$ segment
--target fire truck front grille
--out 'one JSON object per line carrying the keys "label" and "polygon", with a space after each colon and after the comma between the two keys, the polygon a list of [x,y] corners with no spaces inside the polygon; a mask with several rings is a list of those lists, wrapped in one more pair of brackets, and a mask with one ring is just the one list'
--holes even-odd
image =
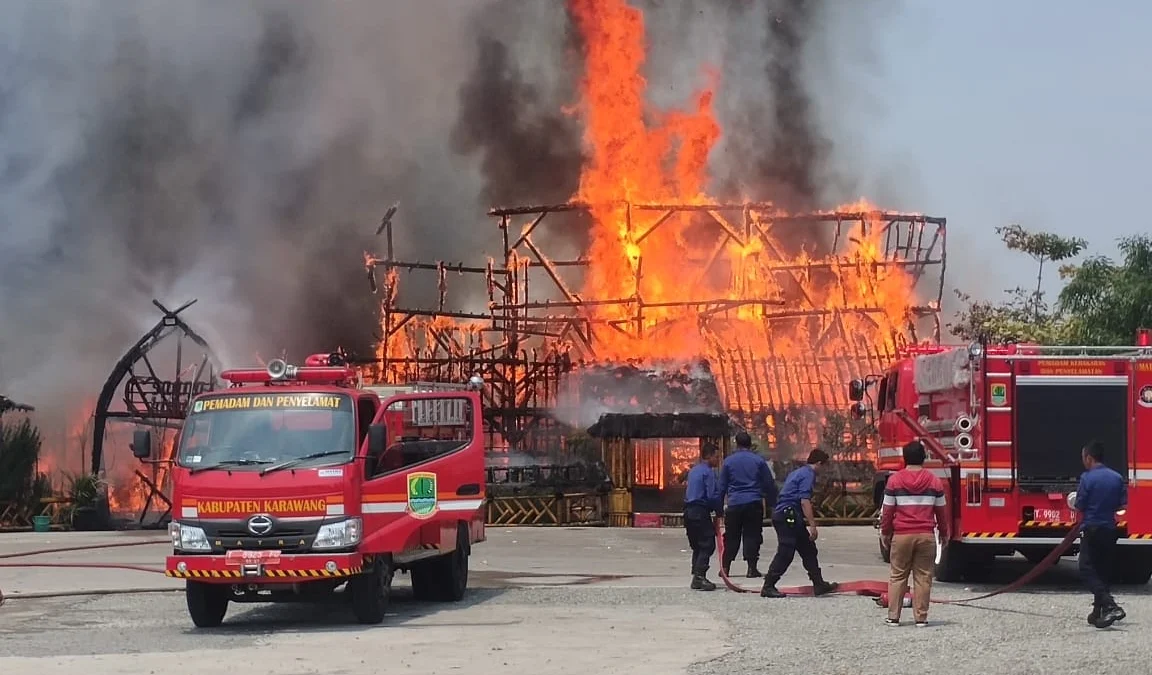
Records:
{"label": "fire truck front grille", "polygon": [[[316,532],[314,527],[311,532],[304,528],[278,528],[273,535],[263,538],[277,537],[281,538],[288,537],[296,537],[307,536]],[[236,529],[221,529],[216,534],[217,537],[233,538],[252,538],[252,536],[247,530],[238,528]]]}
{"label": "fire truck front grille", "polygon": [[300,553],[309,551],[322,521],[318,519],[313,522],[277,522],[272,531],[263,536],[257,537],[247,530],[245,523],[236,521],[213,524],[204,523],[206,533],[214,553],[225,552],[231,550],[279,550],[286,553]]}

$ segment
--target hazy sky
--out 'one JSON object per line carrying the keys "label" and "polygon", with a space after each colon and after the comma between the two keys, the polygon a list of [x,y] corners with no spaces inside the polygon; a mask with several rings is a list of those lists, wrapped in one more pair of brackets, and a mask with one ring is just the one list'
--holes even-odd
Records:
{"label": "hazy sky", "polygon": [[[896,191],[901,207],[947,217],[955,264],[948,272],[949,285],[965,286],[982,294],[1026,281],[1035,268],[1026,257],[1005,252],[993,232],[994,226],[1010,223],[1088,238],[1093,253],[1114,254],[1116,238],[1149,230],[1152,220],[1141,213],[1152,190],[1152,42],[1152,3],[1135,0],[1112,0],[1100,3],[1034,0],[945,2],[905,0],[901,10],[887,20],[875,46],[881,61],[878,78],[883,114],[868,118],[869,129],[862,139],[876,161],[882,159],[894,168],[890,180],[906,181]],[[979,251],[979,268],[971,266]]]}

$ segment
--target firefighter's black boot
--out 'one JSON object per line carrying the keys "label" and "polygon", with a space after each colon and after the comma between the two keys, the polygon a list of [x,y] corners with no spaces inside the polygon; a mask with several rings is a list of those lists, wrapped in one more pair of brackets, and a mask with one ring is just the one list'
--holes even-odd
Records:
{"label": "firefighter's black boot", "polygon": [[1126,616],[1125,611],[1113,602],[1110,606],[1099,609],[1099,615],[1093,623],[1096,628],[1108,628],[1116,622],[1123,620]]}
{"label": "firefighter's black boot", "polygon": [[761,597],[768,598],[782,598],[786,596],[776,588],[776,584],[779,580],[779,577],[769,574],[765,579],[760,593]]}
{"label": "firefighter's black boot", "polygon": [[1101,607],[1095,604],[1094,603],[1091,613],[1087,617],[1087,623],[1090,625],[1095,626],[1101,614]]}
{"label": "firefighter's black boot", "polygon": [[712,591],[716,589],[716,585],[702,575],[694,575],[691,584],[691,589],[701,591]]}
{"label": "firefighter's black boot", "polygon": [[747,560],[748,568],[746,578],[759,578],[764,575],[758,570],[757,565],[757,560]]}
{"label": "firefighter's black boot", "polygon": [[809,576],[813,584],[813,595],[817,597],[833,593],[839,589],[840,584],[836,582],[828,582],[824,580],[821,574],[818,572]]}

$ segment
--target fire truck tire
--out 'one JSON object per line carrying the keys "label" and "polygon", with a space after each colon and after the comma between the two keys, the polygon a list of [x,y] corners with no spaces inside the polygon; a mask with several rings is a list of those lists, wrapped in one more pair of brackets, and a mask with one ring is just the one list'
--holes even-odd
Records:
{"label": "fire truck tire", "polygon": [[1027,561],[1033,565],[1037,565],[1046,558],[1048,554],[1052,552],[1053,547],[1046,547],[1042,548],[1032,547],[1022,548],[1020,552]]}
{"label": "fire truck tire", "polygon": [[220,584],[209,584],[188,580],[186,584],[186,601],[190,617],[197,628],[212,628],[220,626],[227,611],[229,600],[229,586]]}
{"label": "fire truck tire", "polygon": [[1137,550],[1123,551],[1116,557],[1114,576],[1116,584],[1144,586],[1152,579],[1152,558],[1147,551]]}
{"label": "fire truck tire", "polygon": [[349,580],[348,588],[351,598],[353,614],[360,624],[377,624],[382,622],[391,603],[392,585],[394,574],[394,567],[390,558],[382,555],[377,561],[372,570]]}
{"label": "fire truck tire", "polygon": [[435,599],[436,565],[440,558],[423,561],[413,564],[409,569],[414,598],[419,601],[431,601]]}
{"label": "fire truck tire", "polygon": [[460,524],[458,528],[457,544],[455,550],[449,555],[444,557],[444,569],[442,573],[438,599],[449,602],[457,602],[463,599],[466,591],[469,573],[470,541],[468,529],[466,525]]}
{"label": "fire truck tire", "polygon": [[470,551],[470,546],[467,526],[461,525],[458,530],[457,544],[453,552],[414,565],[411,570],[412,587],[415,598],[422,601],[457,602],[463,598],[467,588]]}
{"label": "fire truck tire", "polygon": [[938,582],[959,582],[965,579],[968,566],[968,557],[962,543],[954,541],[945,546],[941,554],[940,561],[935,568],[935,577]]}

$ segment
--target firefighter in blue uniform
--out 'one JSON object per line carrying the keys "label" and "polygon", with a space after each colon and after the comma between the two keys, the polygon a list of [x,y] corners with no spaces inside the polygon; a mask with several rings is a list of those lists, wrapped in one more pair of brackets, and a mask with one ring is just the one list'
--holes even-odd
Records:
{"label": "firefighter in blue uniform", "polygon": [[710,592],[717,587],[705,577],[716,546],[716,535],[712,517],[722,511],[722,494],[719,490],[715,469],[719,463],[719,452],[715,445],[708,443],[701,446],[699,461],[687,474],[684,514],[684,524],[692,554],[692,574],[691,589]]}
{"label": "firefighter in blue uniform", "polygon": [[838,590],[839,584],[827,582],[823,579],[818,560],[818,552],[815,542],[818,535],[811,500],[818,472],[827,465],[829,458],[826,452],[818,448],[811,451],[806,465],[792,471],[785,480],[772,516],[772,522],[778,538],[778,548],[770,565],[760,595],[772,598],[785,597],[776,587],[798,552],[813,584],[814,595],[824,595]]}
{"label": "firefighter in blue uniform", "polygon": [[1103,464],[1104,450],[1102,443],[1093,440],[1082,450],[1082,461],[1086,470],[1081,477],[1076,491],[1069,502],[1082,516],[1082,531],[1078,565],[1082,580],[1093,595],[1093,608],[1087,619],[1089,624],[1099,628],[1107,628],[1127,615],[1116,603],[1110,592],[1109,581],[1113,569],[1118,532],[1116,524],[1116,514],[1127,507],[1127,479]]}
{"label": "firefighter in blue uniform", "polygon": [[724,558],[721,562],[725,576],[730,575],[730,566],[743,543],[743,556],[747,564],[747,578],[757,578],[763,576],[757,567],[763,537],[764,501],[770,507],[775,503],[777,492],[775,481],[767,461],[751,449],[751,436],[742,430],[735,435],[736,450],[724,460],[720,475],[720,491],[727,497],[727,506],[724,513],[725,530],[724,537]]}

